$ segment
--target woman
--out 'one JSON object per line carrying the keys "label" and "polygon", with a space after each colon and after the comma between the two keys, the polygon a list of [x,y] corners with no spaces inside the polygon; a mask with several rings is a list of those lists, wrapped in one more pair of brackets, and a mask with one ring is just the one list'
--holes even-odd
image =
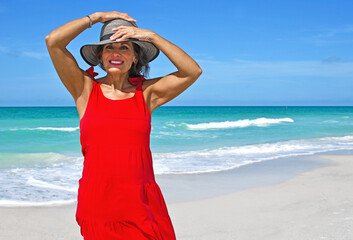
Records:
{"label": "woman", "polygon": [[[73,97],[75,101],[80,120],[80,138],[84,160],[83,172],[79,184],[76,219],[84,239],[108,240],[113,239],[176,239],[173,227],[162,194],[154,177],[150,147],[151,115],[155,109],[171,100],[183,92],[198,79],[202,71],[196,62],[181,49],[152,31],[138,28],[135,23],[136,21],[127,14],[114,11],[112,12],[98,12],[69,22],[55,30],[46,37],[46,42],[50,56],[60,79]],[[85,61],[94,66],[99,64],[108,75],[95,80],[93,71],[87,72],[80,69],[75,59],[65,47],[84,30],[98,22],[104,23],[101,33],[101,42],[94,44],[87,44],[81,48],[81,54]],[[158,56],[160,49],[179,70],[163,77],[146,80],[140,73],[148,71],[148,63]]]}

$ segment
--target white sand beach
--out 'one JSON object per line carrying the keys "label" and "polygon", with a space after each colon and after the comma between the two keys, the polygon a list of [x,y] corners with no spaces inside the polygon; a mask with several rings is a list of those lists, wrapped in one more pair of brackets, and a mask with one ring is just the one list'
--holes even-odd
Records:
{"label": "white sand beach", "polygon": [[[167,202],[169,211],[177,236],[177,240],[224,240],[232,240],[236,239],[247,240],[255,239],[288,240],[324,239],[345,240],[353,239],[353,155],[319,155],[320,158],[328,160],[327,165],[300,174],[282,183],[236,191],[232,193],[200,200],[172,203]],[[0,239],[39,239],[43,240],[64,239],[68,240],[75,239],[82,239],[78,226],[75,221],[75,212],[76,204],[56,207],[0,207]]]}
{"label": "white sand beach", "polygon": [[235,239],[250,240],[254,239],[289,240],[311,240],[315,239],[346,240],[353,239],[353,155],[327,155],[322,157],[330,160],[329,165],[300,175],[280,184],[241,191],[209,199],[192,202],[181,203],[170,206],[170,213],[174,220],[175,228],[179,238],[183,240],[200,239]]}

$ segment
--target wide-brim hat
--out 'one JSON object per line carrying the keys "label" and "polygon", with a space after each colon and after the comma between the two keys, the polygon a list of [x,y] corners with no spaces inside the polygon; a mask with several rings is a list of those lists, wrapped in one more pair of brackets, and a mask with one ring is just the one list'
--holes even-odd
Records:
{"label": "wide-brim hat", "polygon": [[[99,64],[98,57],[97,59],[98,50],[97,52],[99,46],[111,43],[116,43],[116,41],[110,40],[110,37],[116,32],[111,29],[121,26],[129,26],[138,27],[134,22],[127,21],[122,19],[113,19],[105,22],[101,30],[100,37],[100,42],[95,43],[91,44],[87,44],[81,47],[80,51],[81,55],[86,62],[91,66],[95,66]],[[121,41],[122,42],[132,41],[139,46],[144,53],[145,59],[146,57],[147,62],[150,62],[156,58],[159,54],[159,50],[153,43],[149,41],[145,41],[133,38],[130,38],[125,40]]]}

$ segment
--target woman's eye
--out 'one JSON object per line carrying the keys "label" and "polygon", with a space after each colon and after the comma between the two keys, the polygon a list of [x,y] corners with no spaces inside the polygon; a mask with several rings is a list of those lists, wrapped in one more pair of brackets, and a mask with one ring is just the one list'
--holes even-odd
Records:
{"label": "woman's eye", "polygon": [[121,46],[121,49],[125,50],[129,48],[125,46]]}

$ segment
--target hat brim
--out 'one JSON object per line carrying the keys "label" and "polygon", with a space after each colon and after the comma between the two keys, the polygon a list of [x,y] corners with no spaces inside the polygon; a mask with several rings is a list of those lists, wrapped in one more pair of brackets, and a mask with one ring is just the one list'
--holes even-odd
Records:
{"label": "hat brim", "polygon": [[[97,54],[97,50],[99,46],[111,43],[116,43],[116,41],[113,41],[109,39],[108,39],[92,44],[88,44],[81,47],[80,52],[82,57],[88,65],[95,66],[99,64],[98,59],[96,56]],[[131,38],[120,42],[126,42],[130,41],[133,42],[139,46],[140,46],[142,51],[143,51],[147,61],[150,62],[154,60],[159,54],[160,50],[151,42],[141,40],[137,39],[132,39]]]}

